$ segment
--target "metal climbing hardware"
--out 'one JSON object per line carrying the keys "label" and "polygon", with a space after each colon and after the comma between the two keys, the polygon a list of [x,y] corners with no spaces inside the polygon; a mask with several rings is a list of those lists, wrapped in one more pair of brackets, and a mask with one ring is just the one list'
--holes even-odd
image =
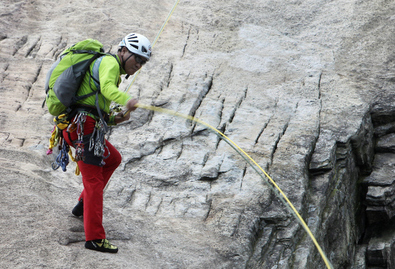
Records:
{"label": "metal climbing hardware", "polygon": [[[107,147],[105,143],[105,133],[106,135],[105,126],[105,122],[104,124],[102,120],[98,120],[100,121],[97,121],[94,129],[92,134],[91,135],[89,143],[89,151],[94,151],[94,156],[101,157],[104,159],[109,158],[110,154],[109,150],[107,150],[108,154],[104,156],[105,151]],[[105,165],[104,161],[102,161],[102,165]]]}
{"label": "metal climbing hardware", "polygon": [[81,112],[79,113],[78,113],[74,119],[74,120],[69,126],[67,130],[67,132],[72,132],[76,131],[77,135],[77,139],[74,143],[75,149],[75,158],[76,162],[83,160],[84,160],[84,146],[83,142],[84,132],[84,124],[86,120],[86,112]]}
{"label": "metal climbing hardware", "polygon": [[49,148],[47,152],[47,155],[49,155],[53,153],[53,148],[58,145],[61,139],[62,135],[61,136],[62,130],[66,129],[69,125],[68,115],[66,114],[61,114],[53,119],[55,125],[51,134],[51,137],[49,141]]}
{"label": "metal climbing hardware", "polygon": [[63,172],[66,172],[67,169],[66,168],[69,162],[69,156],[68,154],[69,150],[69,146],[62,138],[62,140],[59,146],[60,150],[60,151],[56,159],[55,160],[52,164],[52,168],[53,170],[57,170],[60,167],[62,167]]}
{"label": "metal climbing hardware", "polygon": [[77,128],[76,124],[73,122],[68,126],[67,131],[69,133],[70,133],[74,132]]}
{"label": "metal climbing hardware", "polygon": [[79,142],[76,142],[75,145],[75,161],[77,162],[82,160],[83,162],[84,158],[84,144]]}

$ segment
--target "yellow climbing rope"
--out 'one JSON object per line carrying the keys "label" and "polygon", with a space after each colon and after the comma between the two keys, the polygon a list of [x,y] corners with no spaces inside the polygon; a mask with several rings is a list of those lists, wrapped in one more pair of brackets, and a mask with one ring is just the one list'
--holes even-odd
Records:
{"label": "yellow climbing rope", "polygon": [[[155,45],[160,36],[164,29],[170,19],[180,0],[176,0],[176,1],[173,6],[166,19],[156,36],[153,42],[152,47],[153,49]],[[129,92],[130,89],[137,77],[141,70],[140,68],[134,75],[132,80],[128,87],[127,88],[125,92]]]}
{"label": "yellow climbing rope", "polygon": [[212,126],[192,116],[184,114],[171,110],[139,103],[136,106],[136,107],[153,111],[164,113],[186,119],[203,125],[209,128],[209,130],[214,131],[217,135],[223,139],[237,151],[251,166],[263,179],[265,178],[260,174],[261,171],[268,181],[264,180],[275,193],[276,195],[284,204],[296,218],[312,240],[321,256],[328,269],[333,269],[333,266],[330,262],[318,243],[316,239],[307,225],[292,203],[285,194],[265,170],[263,170],[255,160],[251,158],[248,154],[235,143],[224,134]]}
{"label": "yellow climbing rope", "polygon": [[[158,112],[164,113],[175,116],[183,118],[203,125],[207,127],[218,135],[223,139],[243,157],[260,176],[264,179],[264,177],[258,172],[262,172],[269,181],[265,181],[269,186],[276,194],[284,204],[296,218],[305,230],[312,240],[320,254],[325,264],[328,269],[333,269],[333,266],[328,259],[318,243],[316,239],[307,225],[296,209],[284,193],[269,175],[243,150],[236,144],[231,140],[224,134],[215,128],[208,124],[194,117],[170,110],[153,106],[146,105],[138,103],[136,107]],[[173,6],[166,19],[154,40],[152,47],[154,47],[159,37],[163,31],[180,0],[177,0]],[[134,75],[134,76],[131,82],[127,88],[125,92],[128,92],[139,74],[141,69]],[[130,112],[128,111],[124,115]],[[105,189],[106,190],[108,184]]]}

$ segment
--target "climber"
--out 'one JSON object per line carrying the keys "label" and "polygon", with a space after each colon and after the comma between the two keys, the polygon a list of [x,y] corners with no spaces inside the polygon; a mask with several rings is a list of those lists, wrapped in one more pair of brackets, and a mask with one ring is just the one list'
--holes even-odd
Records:
{"label": "climber", "polygon": [[[121,81],[121,75],[132,75],[142,67],[151,57],[151,44],[147,38],[140,34],[132,33],[127,35],[121,41],[116,55],[106,55],[99,58],[91,64],[90,71],[85,76],[77,95],[83,95],[95,90],[100,89],[98,101],[101,111],[96,110],[96,99],[95,95],[89,97],[78,102],[73,111],[75,115],[67,129],[63,131],[63,137],[68,144],[76,149],[76,159],[81,172],[84,189],[79,197],[77,205],[73,208],[72,213],[76,216],[83,216],[85,235],[85,248],[94,250],[113,253],[118,252],[118,248],[108,241],[102,224],[103,214],[103,191],[112,174],[121,162],[121,156],[117,149],[104,138],[107,125],[114,125],[129,120],[130,114],[121,112],[109,118],[110,105],[112,101],[126,107],[127,111],[135,111],[138,100],[130,97],[127,93],[120,91],[118,87]],[[97,66],[99,71],[99,83],[92,81],[91,72]]]}

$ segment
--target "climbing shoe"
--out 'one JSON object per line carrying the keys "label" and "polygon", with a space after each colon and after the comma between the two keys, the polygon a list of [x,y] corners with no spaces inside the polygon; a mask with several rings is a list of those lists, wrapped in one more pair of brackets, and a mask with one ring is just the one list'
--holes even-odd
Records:
{"label": "climbing shoe", "polygon": [[78,217],[82,216],[83,214],[83,203],[82,199],[80,199],[75,207],[73,208],[72,213],[74,215]]}
{"label": "climbing shoe", "polygon": [[98,240],[86,241],[85,246],[85,248],[102,252],[116,253],[118,252],[118,248],[110,243],[107,239],[100,239]]}

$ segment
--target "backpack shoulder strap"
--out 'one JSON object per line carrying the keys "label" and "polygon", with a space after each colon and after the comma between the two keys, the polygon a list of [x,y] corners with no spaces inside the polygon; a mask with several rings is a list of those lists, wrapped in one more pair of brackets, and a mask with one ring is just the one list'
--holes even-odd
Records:
{"label": "backpack shoulder strap", "polygon": [[98,91],[100,92],[100,86],[99,73],[99,69],[101,62],[103,58],[104,57],[110,55],[108,56],[112,56],[115,58],[119,65],[120,67],[120,63],[117,57],[113,54],[108,53],[102,56],[97,59],[96,60],[93,64],[91,75],[91,76]]}
{"label": "backpack shoulder strap", "polygon": [[102,59],[107,55],[103,55],[105,56],[102,56],[97,59],[96,60],[93,65],[92,70],[91,76],[98,91],[100,91],[100,86],[99,73],[99,69]]}

